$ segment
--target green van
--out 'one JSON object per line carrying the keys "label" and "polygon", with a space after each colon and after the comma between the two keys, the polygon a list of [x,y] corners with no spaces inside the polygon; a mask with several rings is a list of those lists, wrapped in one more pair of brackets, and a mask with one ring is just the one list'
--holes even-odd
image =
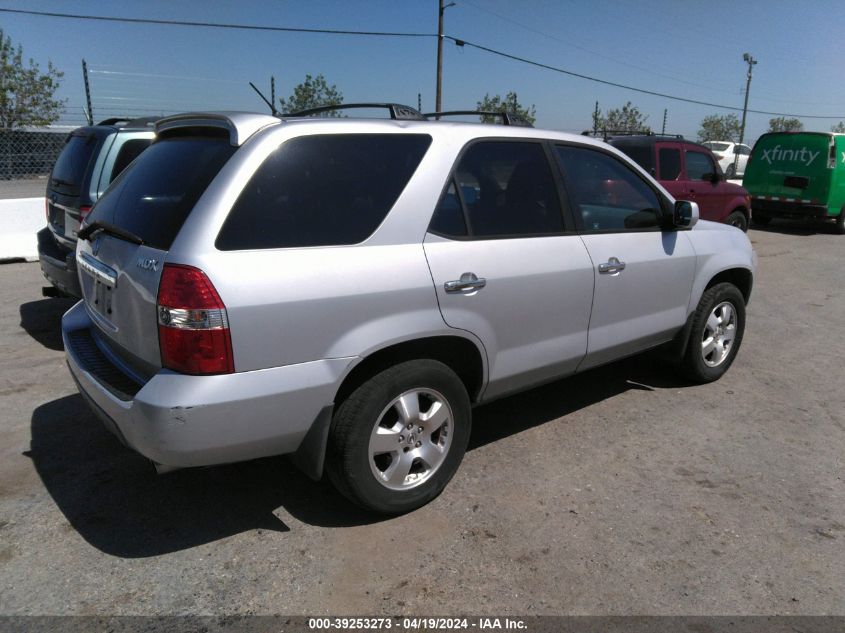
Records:
{"label": "green van", "polygon": [[752,219],[757,225],[764,225],[774,218],[834,219],[838,233],[845,234],[845,134],[814,132],[779,132],[763,134],[755,144],[744,175],[743,185],[751,195]]}

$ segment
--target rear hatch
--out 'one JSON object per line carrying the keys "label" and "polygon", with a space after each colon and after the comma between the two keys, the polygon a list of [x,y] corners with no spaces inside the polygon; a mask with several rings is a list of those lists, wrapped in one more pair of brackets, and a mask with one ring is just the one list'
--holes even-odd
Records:
{"label": "rear hatch", "polygon": [[66,245],[72,246],[79,226],[79,208],[83,202],[86,178],[90,172],[90,165],[97,155],[105,137],[91,128],[79,128],[68,136],[64,147],[52,169],[46,193],[48,225],[57,238]]}
{"label": "rear hatch", "polygon": [[96,205],[88,217],[77,252],[83,296],[88,311],[102,336],[98,336],[142,381],[161,368],[156,302],[163,266],[171,245],[203,192],[235,151],[227,135],[200,136],[169,137],[155,142],[118,177]]}
{"label": "rear hatch", "polygon": [[761,136],[755,145],[743,178],[743,185],[753,197],[771,199],[787,202],[819,205],[827,203],[830,187],[832,171],[831,157],[835,158],[832,135],[825,133],[772,133]]}

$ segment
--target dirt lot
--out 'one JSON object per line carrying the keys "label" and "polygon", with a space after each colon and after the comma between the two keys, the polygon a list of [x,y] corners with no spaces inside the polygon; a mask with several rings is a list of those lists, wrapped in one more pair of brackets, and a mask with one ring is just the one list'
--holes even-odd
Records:
{"label": "dirt lot", "polygon": [[234,613],[337,614],[845,614],[845,431],[843,374],[845,301],[840,265],[845,237],[776,224],[768,231],[751,231],[761,265],[748,314],[748,330],[736,364],[720,383],[691,387],[647,357],[631,359],[477,409],[471,446],[460,472],[442,496],[422,510],[400,518],[379,521],[354,509],[326,484],[313,484],[281,458],[157,476],[144,459],[117,444],[79,398],[63,360],[58,320],[70,301],[40,298],[42,281],[37,264],[0,265],[0,347],[4,361],[0,374],[0,610],[4,614],[211,614]]}

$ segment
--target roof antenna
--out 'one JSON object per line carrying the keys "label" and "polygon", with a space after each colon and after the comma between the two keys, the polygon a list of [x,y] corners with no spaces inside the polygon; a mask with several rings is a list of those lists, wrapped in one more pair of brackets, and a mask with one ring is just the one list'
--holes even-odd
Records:
{"label": "roof antenna", "polygon": [[[259,96],[267,105],[270,109],[273,116],[278,116],[278,112],[274,106],[273,102],[269,101],[257,87],[251,82],[248,83]],[[274,81],[271,81],[271,86],[274,90]]]}

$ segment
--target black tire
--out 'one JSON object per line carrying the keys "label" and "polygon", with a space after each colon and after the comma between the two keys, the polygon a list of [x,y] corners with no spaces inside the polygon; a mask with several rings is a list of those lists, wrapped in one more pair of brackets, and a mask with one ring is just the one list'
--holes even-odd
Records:
{"label": "black tire", "polygon": [[748,228],[748,220],[745,214],[740,210],[735,210],[726,218],[726,223],[730,225],[738,228],[744,232],[747,232]]}
{"label": "black tire", "polygon": [[[737,287],[730,283],[719,283],[708,289],[702,296],[694,315],[686,351],[680,367],[693,382],[705,383],[717,380],[728,370],[734,360],[742,342],[745,324],[745,302],[742,294]],[[724,316],[723,304],[729,304],[734,311],[735,321],[731,343],[723,358],[719,359],[717,350],[710,352],[710,356],[706,359],[703,344],[705,340],[705,333],[710,331],[709,318],[716,308],[721,308]],[[718,364],[711,366],[708,362],[712,363],[718,360]]]}
{"label": "black tire", "polygon": [[736,177],[735,166],[733,163],[729,165],[725,171],[726,180],[727,179],[733,179]]}
{"label": "black tire", "polygon": [[766,226],[771,222],[772,218],[769,216],[758,214],[753,214],[752,217],[752,221],[754,225],[761,226]]}
{"label": "black tire", "polygon": [[[400,514],[419,508],[440,494],[457,470],[466,450],[471,430],[471,405],[466,389],[457,375],[445,364],[429,359],[421,359],[398,364],[377,374],[357,388],[338,408],[333,416],[327,448],[326,470],[331,481],[340,492],[354,503],[366,509],[383,514]],[[451,412],[442,428],[446,429],[446,438],[437,431],[437,442],[433,441],[434,435],[402,433],[396,453],[385,453],[372,458],[370,451],[370,439],[378,424],[387,431],[393,415],[398,429],[404,424],[398,409],[390,406],[398,397],[421,389],[420,395],[414,395],[422,413],[428,398],[432,407],[440,400],[430,394],[442,397]],[[398,468],[408,461],[414,461],[411,471],[398,486],[409,486],[404,489],[392,489],[375,473],[385,463],[385,480],[394,459]],[[421,458],[413,458],[422,442],[431,442],[431,446],[447,445],[435,458],[442,460],[428,474],[414,475],[414,468],[425,470],[426,462]],[[408,477],[421,476],[421,483],[405,483]]]}
{"label": "black tire", "polygon": [[840,235],[845,235],[845,207],[840,212],[839,216],[836,218],[835,227],[835,232]]}

